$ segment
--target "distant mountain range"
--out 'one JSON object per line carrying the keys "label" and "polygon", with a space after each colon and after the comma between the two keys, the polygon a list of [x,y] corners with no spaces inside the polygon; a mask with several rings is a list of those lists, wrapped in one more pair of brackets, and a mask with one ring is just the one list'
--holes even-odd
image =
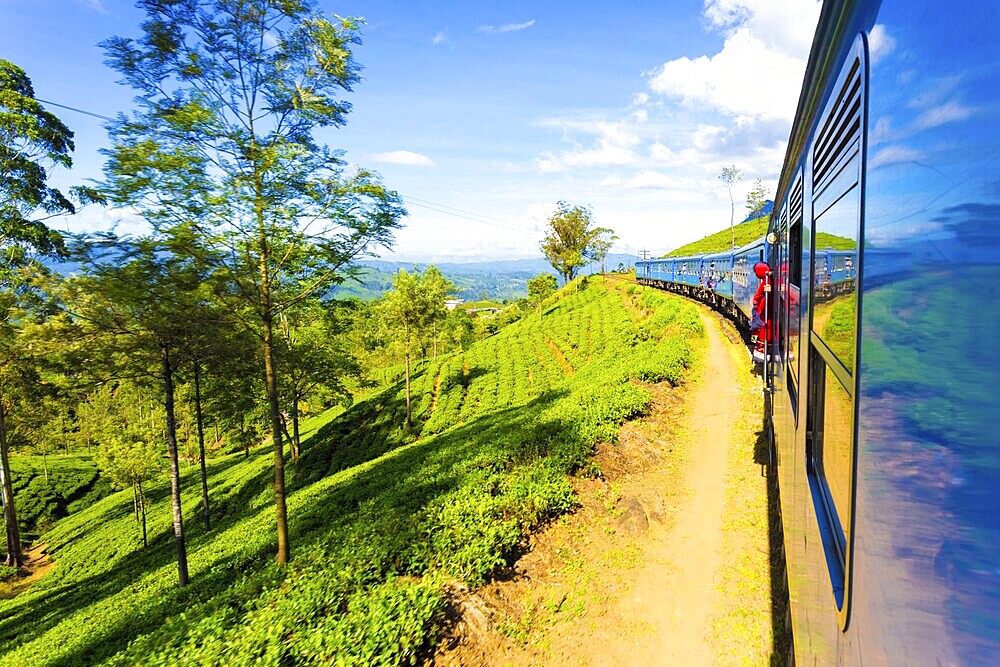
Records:
{"label": "distant mountain range", "polygon": [[[357,263],[361,266],[371,267],[387,273],[395,273],[401,268],[411,271],[415,268],[420,271],[433,264],[445,275],[520,275],[530,278],[542,273],[557,274],[545,258],[540,258],[509,260],[502,259],[464,263],[456,262],[406,262],[382,260],[364,260]],[[637,258],[630,254],[613,253],[608,255],[605,261],[605,268],[610,271],[616,269],[620,263],[626,267],[633,266]],[[600,264],[595,261],[582,268],[581,274],[600,273]]]}
{"label": "distant mountain range", "polygon": [[[490,300],[495,301],[515,300],[527,296],[527,280],[541,273],[557,274],[545,258],[479,261],[466,263],[450,262],[435,263],[380,260],[363,260],[357,264],[364,268],[359,281],[349,281],[333,290],[333,294],[340,298],[356,297],[366,300],[376,299],[391,288],[394,275],[400,269],[422,271],[432,264],[457,286],[456,295],[466,301]],[[622,267],[627,269],[633,266],[637,258],[630,254],[615,253],[607,256],[604,267],[609,272]],[[600,263],[592,262],[584,267],[579,273],[588,275],[600,272]]]}
{"label": "distant mountain range", "polygon": [[[527,280],[541,273],[557,274],[547,260],[540,257],[535,259],[495,260],[464,263],[456,262],[429,263],[380,260],[362,260],[356,264],[363,269],[358,280],[349,280],[330,291],[337,298],[357,297],[363,300],[374,300],[391,289],[394,276],[399,269],[423,271],[432,264],[456,285],[458,297],[467,301],[480,300],[505,301],[527,297]],[[614,271],[620,268],[630,269],[638,259],[633,254],[613,253],[606,256],[605,265],[606,271]],[[48,266],[59,274],[68,275],[79,270],[80,266],[72,262],[47,261]],[[593,262],[583,267],[580,273],[588,275],[600,272],[600,263]]]}

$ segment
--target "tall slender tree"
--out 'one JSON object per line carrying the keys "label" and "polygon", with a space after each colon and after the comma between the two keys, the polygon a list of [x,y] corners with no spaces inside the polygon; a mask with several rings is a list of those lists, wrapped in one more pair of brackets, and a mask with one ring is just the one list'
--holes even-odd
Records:
{"label": "tall slender tree", "polygon": [[86,274],[73,281],[77,290],[88,295],[87,299],[67,298],[66,306],[78,320],[82,331],[104,339],[106,345],[121,353],[116,359],[117,367],[109,369],[109,375],[143,377],[158,384],[164,408],[164,432],[167,444],[170,473],[172,517],[177,560],[179,586],[186,586],[189,579],[181,502],[176,401],[178,374],[184,362],[192,334],[185,315],[195,312],[200,298],[198,291],[205,277],[200,267],[168,245],[147,239],[124,240],[109,235],[105,243],[92,245],[84,266]]}
{"label": "tall slender tree", "polygon": [[406,428],[412,427],[411,394],[411,369],[413,359],[419,354],[422,343],[447,314],[444,302],[446,296],[453,288],[436,267],[430,266],[422,273],[408,273],[402,268],[397,274],[391,291],[386,294],[381,303],[381,317],[390,337],[402,351],[405,363]]}
{"label": "tall slender tree", "polygon": [[735,236],[734,225],[735,205],[732,190],[735,184],[742,181],[743,176],[742,171],[734,165],[723,168],[718,178],[726,185],[731,202],[731,218],[730,222],[731,236],[731,247],[735,247]]}
{"label": "tall slender tree", "polygon": [[104,41],[108,62],[138,94],[139,110],[130,118],[121,117],[110,128],[114,144],[108,152],[104,189],[115,203],[137,206],[160,233],[174,226],[192,226],[217,252],[213,255],[215,271],[226,279],[225,295],[260,338],[273,444],[278,563],[290,559],[285,497],[284,460],[275,328],[279,315],[339,280],[350,260],[374,247],[391,245],[392,235],[405,211],[397,194],[385,188],[376,174],[364,169],[349,170],[341,154],[315,142],[314,130],[343,125],[351,105],[340,98],[360,79],[351,48],[358,43],[359,19],[320,16],[313,0],[142,0],[138,5],[147,13],[139,40],[117,37]]}
{"label": "tall slender tree", "polygon": [[24,350],[18,347],[18,323],[13,317],[16,307],[16,296],[31,288],[25,279],[25,268],[33,262],[34,255],[62,255],[66,250],[61,234],[47,227],[44,221],[54,215],[74,212],[74,206],[59,190],[48,185],[49,170],[56,166],[71,167],[72,132],[54,115],[46,110],[35,98],[31,81],[23,69],[4,59],[0,59],[0,293],[2,297],[0,310],[0,373],[7,373],[6,379],[0,381],[0,488],[7,541],[7,563],[19,567],[23,562],[9,465],[8,435],[18,402],[15,398],[28,388],[25,384]]}

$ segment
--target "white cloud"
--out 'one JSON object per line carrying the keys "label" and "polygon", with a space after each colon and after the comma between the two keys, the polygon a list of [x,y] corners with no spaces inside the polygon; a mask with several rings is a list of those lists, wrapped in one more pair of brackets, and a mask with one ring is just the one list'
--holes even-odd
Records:
{"label": "white cloud", "polygon": [[938,106],[953,97],[953,93],[961,82],[961,77],[957,76],[951,76],[932,80],[926,84],[926,88],[922,93],[911,99],[907,106],[913,109],[924,109],[935,106]]}
{"label": "white cloud", "polygon": [[767,49],[802,58],[808,55],[821,6],[820,0],[707,0],[704,14],[710,26],[730,36],[741,28],[745,28],[764,42]]}
{"label": "white cloud", "polygon": [[640,107],[645,105],[649,102],[650,98],[648,94],[644,92],[639,92],[634,95],[632,99],[632,105],[636,107]]}
{"label": "white cloud", "polygon": [[438,32],[431,40],[432,45],[436,46],[443,45],[447,43],[447,38],[444,32]]}
{"label": "white cloud", "polygon": [[883,147],[869,159],[869,168],[873,170],[879,167],[894,164],[918,161],[922,161],[926,158],[926,154],[922,151],[898,145],[888,145]]}
{"label": "white cloud", "polygon": [[895,47],[895,39],[889,35],[883,24],[876,24],[869,33],[868,38],[870,60],[872,64],[876,64],[879,60],[893,51]]}
{"label": "white cloud", "polygon": [[644,170],[622,184],[625,189],[670,189],[678,187],[679,183],[677,179],[655,171],[648,170]]}
{"label": "white cloud", "polygon": [[372,154],[371,158],[375,161],[379,162],[393,164],[415,166],[433,166],[433,161],[428,157],[422,154],[403,150]]}
{"label": "white cloud", "polygon": [[540,232],[544,227],[548,220],[558,209],[558,205],[553,202],[531,202],[528,206],[525,212],[524,216],[532,230]]}
{"label": "white cloud", "polygon": [[914,125],[916,129],[920,130],[932,128],[950,122],[963,120],[974,113],[973,109],[966,107],[955,101],[949,101],[939,106],[933,107],[927,110],[917,118]]}
{"label": "white cloud", "polygon": [[669,61],[655,71],[649,82],[651,90],[697,108],[705,107],[733,116],[791,119],[794,113],[811,41],[821,4],[814,0],[708,0],[704,14],[710,26],[726,36],[722,50],[713,56],[684,57]]}
{"label": "white cloud", "polygon": [[640,143],[640,138],[626,128],[625,123],[600,121],[593,123],[574,123],[570,122],[552,123],[561,126],[565,132],[573,132],[589,135],[589,146],[556,154],[550,151],[544,152],[536,161],[537,168],[544,173],[560,171],[573,167],[626,166],[636,162],[637,158],[634,148]]}
{"label": "white cloud", "polygon": [[679,156],[667,146],[659,142],[655,142],[649,149],[650,157],[657,163],[670,166],[676,165],[679,161]]}
{"label": "white cloud", "polygon": [[107,10],[103,5],[102,0],[75,0],[77,4],[81,5],[85,7],[93,10],[101,14],[107,14]]}
{"label": "white cloud", "polygon": [[771,49],[747,28],[741,28],[726,40],[722,51],[712,57],[701,56],[693,60],[685,57],[665,63],[650,80],[650,89],[660,94],[679,99],[688,106],[705,107],[734,116],[791,119],[794,114],[805,66],[805,57],[799,58]]}
{"label": "white cloud", "polygon": [[495,34],[511,32],[515,32],[527,29],[531,27],[536,23],[535,19],[532,19],[523,23],[509,23],[498,26],[488,25],[479,26],[478,31],[487,34]]}

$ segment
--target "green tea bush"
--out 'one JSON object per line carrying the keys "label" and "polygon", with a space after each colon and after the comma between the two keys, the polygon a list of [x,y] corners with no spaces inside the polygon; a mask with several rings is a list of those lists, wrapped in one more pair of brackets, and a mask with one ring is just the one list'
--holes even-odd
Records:
{"label": "green tea bush", "polygon": [[[403,429],[403,386],[397,379],[330,420],[320,419],[305,434],[301,459],[289,467],[288,511],[293,561],[283,568],[271,563],[275,546],[270,448],[214,459],[208,467],[214,530],[206,534],[199,526],[200,485],[196,467],[182,469],[182,508],[187,534],[190,586],[177,589],[169,494],[165,484],[148,489],[150,546],[142,549],[128,492],[111,495],[63,519],[45,537],[59,567],[14,600],[0,600],[0,665],[48,664],[171,665],[403,665],[420,663],[441,635],[451,583],[480,584],[509,566],[525,548],[531,531],[575,506],[568,473],[587,468],[589,456],[600,441],[614,442],[621,423],[647,411],[652,394],[642,383],[662,379],[679,384],[702,333],[695,309],[688,303],[641,288],[635,293],[648,305],[645,317],[622,300],[629,297],[593,279],[585,291],[564,291],[541,316],[535,311],[460,354],[423,363],[415,369],[414,428]],[[574,370],[567,372],[545,341],[555,339]]]}
{"label": "green tea bush", "polygon": [[109,481],[101,476],[92,458],[88,456],[74,455],[73,456],[11,457],[11,474],[20,529],[29,536],[52,527],[57,520],[82,509],[112,492]]}

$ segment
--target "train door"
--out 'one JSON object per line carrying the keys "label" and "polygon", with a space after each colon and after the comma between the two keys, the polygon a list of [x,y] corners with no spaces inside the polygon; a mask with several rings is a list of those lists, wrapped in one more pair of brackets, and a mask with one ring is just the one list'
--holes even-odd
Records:
{"label": "train door", "polygon": [[[856,429],[856,367],[858,344],[858,294],[853,288],[833,296],[813,279],[803,289],[811,291],[808,300],[808,338],[803,342],[808,356],[806,367],[805,463],[810,497],[829,576],[829,585],[842,630],[848,623],[851,567]],[[812,223],[808,240],[811,266],[803,267],[808,277],[825,268],[826,253],[816,248],[831,241],[848,249],[856,262],[861,240],[866,73],[865,45],[860,36],[837,82],[831,102],[824,111],[809,153],[811,172],[810,200]]]}

